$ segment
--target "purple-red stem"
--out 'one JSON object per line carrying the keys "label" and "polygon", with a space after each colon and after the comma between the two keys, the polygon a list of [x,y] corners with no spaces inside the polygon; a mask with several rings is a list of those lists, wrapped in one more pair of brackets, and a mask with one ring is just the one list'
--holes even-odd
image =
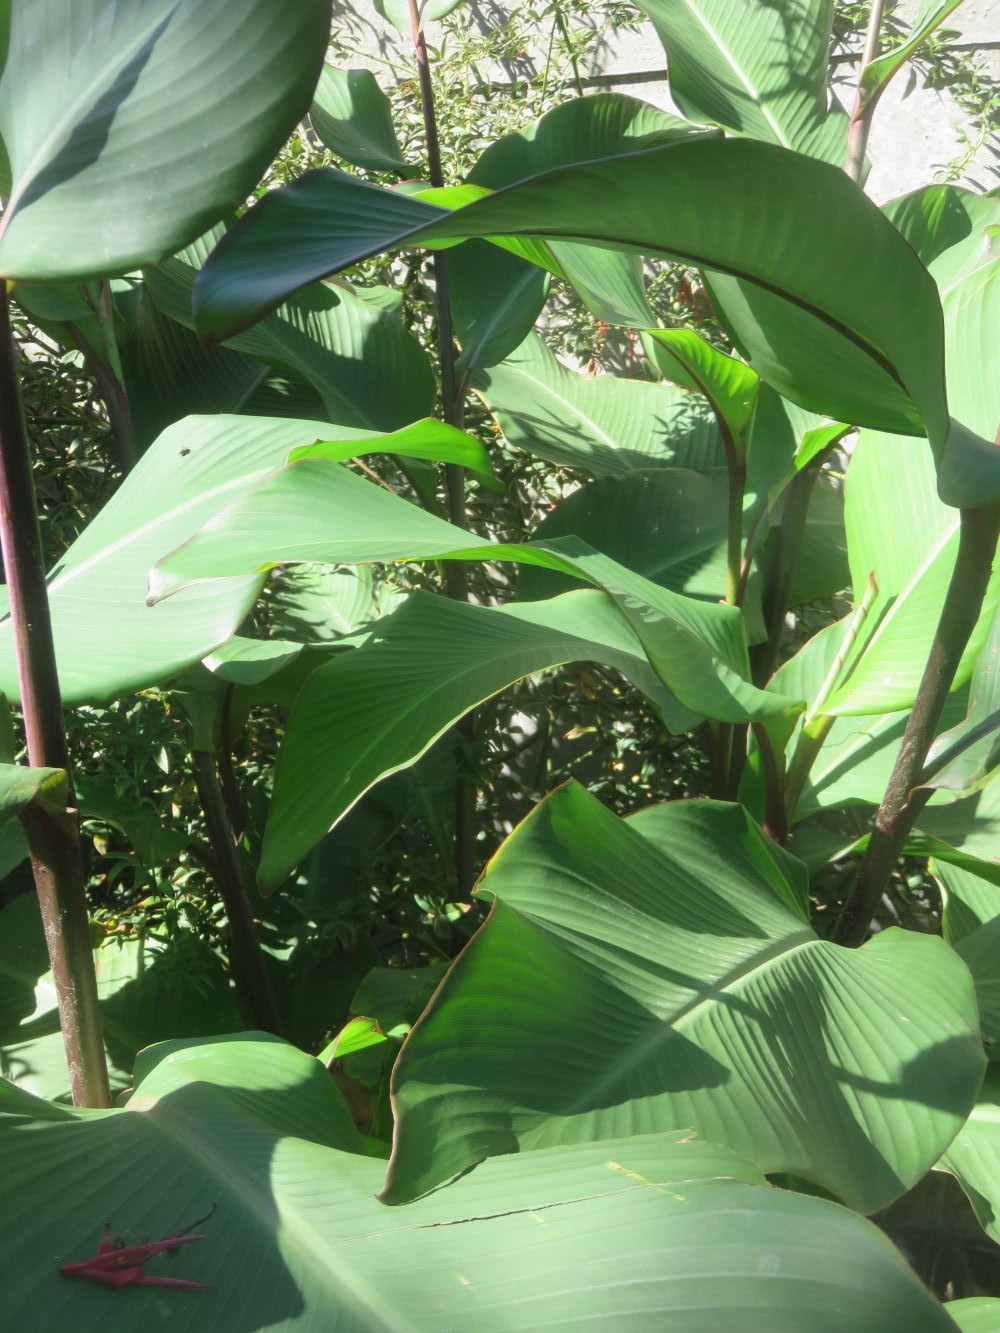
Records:
{"label": "purple-red stem", "polygon": [[77,814],[72,801],[68,757],[29,451],[17,376],[8,297],[5,291],[0,306],[0,538],[6,575],[29,762],[34,767],[62,769],[67,773],[68,806],[60,810],[33,802],[20,814],[28,841],[47,946],[53,973],[74,1104],[96,1107],[111,1105],[85,893],[85,880]]}

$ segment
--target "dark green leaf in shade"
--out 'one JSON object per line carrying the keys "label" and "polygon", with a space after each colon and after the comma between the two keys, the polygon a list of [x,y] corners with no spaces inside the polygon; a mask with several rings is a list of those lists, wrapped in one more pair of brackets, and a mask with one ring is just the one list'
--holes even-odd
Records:
{"label": "dark green leaf in shade", "polygon": [[47,282],[124,272],[174,252],[243,202],[309,105],[329,33],[331,0],[302,0],[289,12],[280,11],[268,0],[133,0],[108,5],[105,0],[34,0],[10,8],[9,51],[0,86],[0,132],[10,161],[12,185],[0,227],[0,273],[9,278]]}
{"label": "dark green leaf in shade", "polygon": [[341,70],[324,63],[316,87],[310,112],[311,123],[322,143],[335,155],[356,166],[403,175],[417,174],[403,159],[393,124],[390,104],[371,71],[364,69]]}

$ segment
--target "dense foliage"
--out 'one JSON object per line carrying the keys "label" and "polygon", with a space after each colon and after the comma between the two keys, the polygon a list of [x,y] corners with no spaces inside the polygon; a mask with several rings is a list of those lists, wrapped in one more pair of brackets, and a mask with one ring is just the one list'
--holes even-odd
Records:
{"label": "dense foliage", "polygon": [[[915,57],[945,68],[941,29],[957,0],[925,6],[912,33],[891,22],[862,62],[851,112],[830,100],[832,0],[618,4],[518,7],[477,37],[458,0],[384,1],[370,14],[387,79],[361,68],[329,0],[302,0],[291,19],[265,0],[73,0],[7,0],[1,101],[0,266],[9,294],[0,413],[0,527],[11,607],[0,624],[0,686],[15,705],[0,763],[0,1183],[13,1263],[0,1305],[16,1328],[536,1328],[597,1318],[632,1328],[985,1329],[1000,1317],[997,1144],[998,727],[1000,396],[989,349],[997,327],[999,197],[936,183],[878,209],[863,193],[867,136],[882,90]],[[664,43],[675,112],[586,85],[587,42],[647,17]],[[183,1238],[176,1270],[215,1291],[138,1290],[167,1238],[215,1205],[198,1246]],[[49,581],[42,596],[27,466],[30,446]],[[108,1217],[125,1238],[77,1278]],[[524,75],[504,99],[488,61]]]}

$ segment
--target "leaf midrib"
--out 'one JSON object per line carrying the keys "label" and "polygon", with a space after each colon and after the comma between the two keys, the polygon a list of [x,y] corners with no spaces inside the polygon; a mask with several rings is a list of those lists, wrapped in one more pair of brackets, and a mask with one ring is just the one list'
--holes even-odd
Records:
{"label": "leaf midrib", "polygon": [[786,148],[793,148],[791,140],[787,137],[778,121],[766,108],[761,93],[739,63],[734,54],[705,15],[692,0],[684,0],[685,5],[695,22],[699,24],[731,69],[766,123],[770,126],[778,144]]}

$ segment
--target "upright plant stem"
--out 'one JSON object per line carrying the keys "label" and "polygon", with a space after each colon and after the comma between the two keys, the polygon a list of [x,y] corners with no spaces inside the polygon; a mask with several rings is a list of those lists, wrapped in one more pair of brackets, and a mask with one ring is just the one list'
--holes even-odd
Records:
{"label": "upright plant stem", "polygon": [[[71,793],[68,759],[29,452],[17,377],[7,292],[0,301],[0,537],[8,587],[29,761],[32,766],[61,769],[67,772],[67,791]],[[22,813],[53,974],[74,1102],[78,1105],[107,1107],[110,1096],[85,895],[85,882],[77,814],[71,802],[63,810],[32,804]]]}
{"label": "upright plant stem", "polygon": [[[475,834],[476,790],[468,759],[475,746],[475,715],[468,715],[459,723],[458,772],[454,797],[456,875],[460,893],[470,893],[475,879]],[[443,415],[446,422],[460,429],[464,425],[465,398],[456,379],[454,341],[448,261],[445,252],[436,252],[432,260],[435,279],[437,336]],[[411,33],[417,65],[431,186],[441,188],[444,181],[432,82],[425,37],[421,25],[417,0],[409,0]],[[465,473],[459,464],[445,464],[445,477],[449,522],[464,528],[466,521]],[[463,602],[468,598],[467,569],[461,562],[445,562],[445,587],[448,597]]]}
{"label": "upright plant stem", "polygon": [[948,692],[980,614],[991,574],[1000,528],[1000,504],[981,508],[962,510],[958,554],[931,649],[897,758],[876,818],[867,849],[837,925],[836,938],[850,946],[862,943],[906,838],[931,792],[918,786]]}
{"label": "upright plant stem", "polygon": [[849,126],[847,151],[844,170],[850,178],[860,185],[864,167],[864,158],[876,102],[863,97],[861,77],[867,67],[877,56],[884,11],[884,0],[872,0],[866,39],[859,71],[857,88]]}
{"label": "upright plant stem", "polygon": [[797,563],[813,489],[829,451],[825,449],[800,470],[788,486],[779,529],[774,564],[775,575],[768,592],[763,610],[767,639],[751,652],[753,682],[762,688],[775,670],[786,617],[790,606]]}
{"label": "upright plant stem", "polygon": [[[719,422],[725,452],[728,477],[727,524],[727,550],[725,596],[725,605],[740,606],[746,585],[741,578],[743,558],[743,510],[746,480],[746,449],[744,440],[733,440],[724,421],[720,417]],[[725,799],[736,799],[740,781],[745,764],[748,727],[744,726],[728,725],[720,728],[719,739],[723,777],[722,790]]]}
{"label": "upright plant stem", "polygon": [[213,754],[200,749],[192,749],[194,776],[212,848],[216,882],[226,914],[230,938],[230,960],[237,993],[253,1021],[262,1030],[280,1034],[281,1025],[270,981],[256,933],[250,902],[244,885]]}
{"label": "upright plant stem", "polygon": [[130,471],[138,460],[138,451],[130,406],[125,387],[125,380],[114,325],[114,308],[109,280],[103,280],[101,284],[96,310],[104,351],[104,358],[110,373],[104,377],[103,391],[123,473]]}

